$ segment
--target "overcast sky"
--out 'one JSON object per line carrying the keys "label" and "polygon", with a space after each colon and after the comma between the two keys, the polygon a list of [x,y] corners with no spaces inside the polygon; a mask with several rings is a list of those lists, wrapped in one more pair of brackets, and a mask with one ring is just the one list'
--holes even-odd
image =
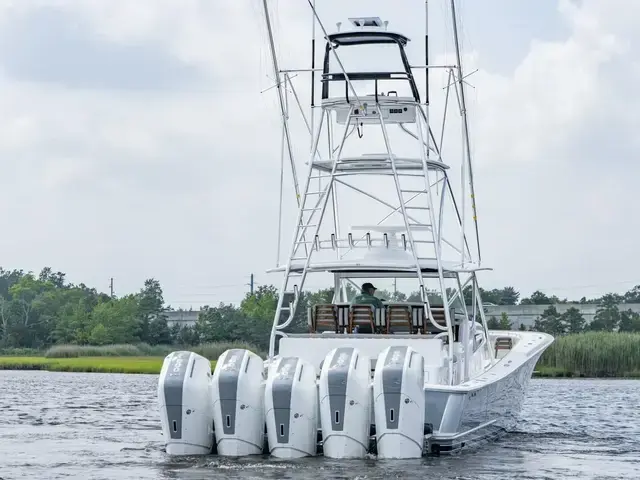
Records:
{"label": "overcast sky", "polygon": [[[0,0],[0,265],[38,271],[45,265],[67,273],[68,279],[107,291],[110,276],[119,295],[137,290],[148,276],[161,280],[168,304],[185,307],[241,300],[252,271],[258,283],[280,283],[280,276],[263,273],[275,264],[276,252],[280,138],[275,90],[260,94],[273,82],[259,0],[212,1],[208,0]],[[640,2],[629,0],[468,0],[460,2],[467,73],[473,71],[469,96],[480,229],[484,261],[495,269],[481,277],[484,288],[512,285],[528,296],[535,289],[573,298],[625,290],[640,282],[638,193],[640,104],[636,86],[640,80],[639,32],[634,27],[640,15]],[[351,14],[381,15],[414,39],[408,53],[420,64],[423,1],[414,0],[354,2],[347,13],[325,5],[320,12],[328,29]],[[289,27],[289,35],[308,33],[311,14],[306,0],[272,1],[277,28]],[[444,0],[432,0],[432,57],[451,54],[451,40],[440,40]],[[285,36],[290,58],[303,63],[284,67],[307,67],[308,37],[296,42]],[[290,242],[291,231],[284,232],[283,243]]]}

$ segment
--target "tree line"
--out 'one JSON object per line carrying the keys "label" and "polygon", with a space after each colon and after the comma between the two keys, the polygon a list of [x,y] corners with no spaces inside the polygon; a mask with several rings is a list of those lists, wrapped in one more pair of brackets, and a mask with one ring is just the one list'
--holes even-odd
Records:
{"label": "tree line", "polygon": [[[77,285],[66,282],[66,275],[46,267],[38,274],[21,270],[6,270],[0,267],[0,349],[23,348],[42,349],[58,344],[99,345],[133,343],[194,345],[206,342],[239,341],[251,343],[262,348],[267,347],[278,298],[278,290],[272,285],[259,286],[252,294],[248,293],[238,306],[222,303],[217,306],[206,306],[201,309],[195,326],[167,325],[167,312],[176,310],[164,302],[162,286],[155,278],[146,279],[139,291],[119,297],[100,292],[81,283]],[[578,303],[595,303],[600,306],[594,320],[588,327],[576,307],[560,315],[553,304],[570,302],[537,292],[519,302],[519,293],[512,287],[480,291],[484,302],[500,305],[537,304],[550,304],[532,329],[557,334],[582,332],[586,329],[613,331],[640,331],[640,320],[637,314],[617,307],[621,303],[640,303],[640,284],[623,295],[611,294],[592,300],[581,299]],[[302,294],[290,332],[307,332],[307,306],[318,303],[330,303],[334,289],[328,288]],[[411,293],[378,291],[377,296],[392,301],[421,301],[418,292]],[[501,319],[488,319],[493,328],[511,328],[509,320],[504,314]],[[430,291],[429,298],[434,305],[442,302],[438,295]],[[466,303],[471,304],[472,290],[468,288],[463,291]],[[356,290],[348,285],[348,297],[355,295]]]}
{"label": "tree line", "polygon": [[[564,313],[559,313],[555,305],[549,305],[538,318],[534,321],[534,325],[528,328],[523,323],[518,326],[518,330],[524,330],[544,332],[556,336],[581,333],[590,331],[613,332],[640,332],[640,314],[629,309],[621,309],[618,303],[614,298],[606,296],[599,305],[592,321],[588,323],[577,307],[570,307]],[[511,330],[516,327],[504,311],[499,318],[492,316],[486,321],[490,330]]]}

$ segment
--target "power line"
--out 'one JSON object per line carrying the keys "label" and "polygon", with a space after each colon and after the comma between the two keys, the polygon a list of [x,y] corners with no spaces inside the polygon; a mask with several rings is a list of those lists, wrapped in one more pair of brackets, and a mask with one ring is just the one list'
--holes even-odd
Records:
{"label": "power line", "polygon": [[191,288],[196,288],[200,289],[205,288],[213,289],[220,288],[224,288],[241,287],[247,285],[245,284],[220,284],[218,285],[202,285],[188,286]]}

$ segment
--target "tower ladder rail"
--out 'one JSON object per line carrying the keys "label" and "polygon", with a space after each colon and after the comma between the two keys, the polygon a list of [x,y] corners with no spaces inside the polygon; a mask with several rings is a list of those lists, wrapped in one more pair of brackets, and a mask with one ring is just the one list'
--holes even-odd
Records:
{"label": "tower ladder rail", "polygon": [[[309,161],[309,167],[304,190],[303,198],[299,208],[298,219],[290,253],[287,263],[274,317],[269,346],[269,358],[273,357],[275,349],[275,339],[278,334],[283,335],[280,331],[289,326],[293,320],[308,271],[314,248],[309,248],[305,257],[295,257],[296,253],[301,246],[315,241],[306,241],[302,237],[311,226],[314,230],[313,239],[317,238],[332,189],[334,184],[336,169],[341,157],[344,144],[349,131],[350,121],[347,121],[345,125],[342,141],[337,156],[334,160],[330,175],[326,177],[329,181],[325,188],[317,192],[309,192],[314,166],[313,161]],[[305,208],[307,204],[307,200],[310,195],[320,195],[319,200],[320,205],[310,209]],[[304,260],[304,265],[301,272],[293,275],[291,271],[292,262]],[[299,278],[299,283],[293,285],[293,291],[289,290],[292,276]],[[320,127],[314,142],[313,153],[317,150],[320,131]],[[304,225],[303,219],[305,211],[311,211],[311,214]],[[354,106],[351,106],[348,115],[348,120],[352,117]],[[280,321],[283,313],[287,313],[287,318],[282,324]],[[285,306],[285,299],[293,296],[293,300]],[[316,224],[310,224],[316,217]],[[319,210],[319,216],[314,216]]]}

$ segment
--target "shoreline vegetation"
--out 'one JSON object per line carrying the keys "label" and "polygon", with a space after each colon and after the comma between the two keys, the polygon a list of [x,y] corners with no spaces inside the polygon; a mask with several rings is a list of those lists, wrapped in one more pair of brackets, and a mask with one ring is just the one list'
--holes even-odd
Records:
{"label": "shoreline vegetation", "polygon": [[100,346],[58,345],[43,351],[28,349],[10,349],[0,350],[0,370],[42,370],[60,372],[159,374],[165,357],[173,351],[182,350],[192,351],[201,355],[210,360],[213,371],[217,359],[225,350],[232,348],[246,348],[265,358],[267,354],[254,345],[240,342],[219,342],[193,346],[183,346],[135,344],[106,345]]}
{"label": "shoreline vegetation", "polygon": [[[0,267],[0,369],[44,369],[57,371],[98,372],[159,373],[164,356],[174,350],[192,350],[213,361],[231,346],[245,347],[265,358],[274,317],[277,310],[279,291],[275,285],[262,284],[250,290],[238,304],[205,305],[196,311],[176,309],[165,302],[161,283],[155,278],[147,278],[138,291],[116,295],[113,290],[108,294],[86,285],[67,282],[66,273],[46,267],[37,273]],[[640,313],[632,309],[632,304],[640,304],[640,283],[623,294],[609,293],[601,297],[571,301],[538,291],[525,298],[512,286],[478,291],[485,305],[532,305],[544,308],[531,327],[516,323],[504,310],[497,319],[493,314],[486,320],[490,330],[521,330],[550,333],[556,340],[536,364],[535,377],[640,377]],[[302,293],[287,333],[308,333],[308,306],[333,302],[333,287]],[[422,301],[419,291],[403,292],[394,288],[393,292],[377,289],[376,296],[395,302]],[[473,290],[467,285],[457,298],[472,306]],[[437,291],[427,290],[430,305],[443,305],[442,297]],[[588,322],[580,306],[591,304]],[[347,298],[353,298],[358,292],[347,284]]]}
{"label": "shoreline vegetation", "polygon": [[[213,369],[219,356],[228,348],[247,348],[266,359],[266,353],[254,345],[243,343],[214,342],[196,346],[151,346],[144,344],[133,344],[94,346],[62,345],[52,347],[45,351],[29,349],[10,349],[0,350],[0,370],[43,370],[59,372],[83,372],[156,374],[160,372],[164,357],[172,351],[181,350],[193,351],[209,359]],[[558,337],[542,356],[534,371],[533,378],[640,378],[640,333],[589,332]]]}

